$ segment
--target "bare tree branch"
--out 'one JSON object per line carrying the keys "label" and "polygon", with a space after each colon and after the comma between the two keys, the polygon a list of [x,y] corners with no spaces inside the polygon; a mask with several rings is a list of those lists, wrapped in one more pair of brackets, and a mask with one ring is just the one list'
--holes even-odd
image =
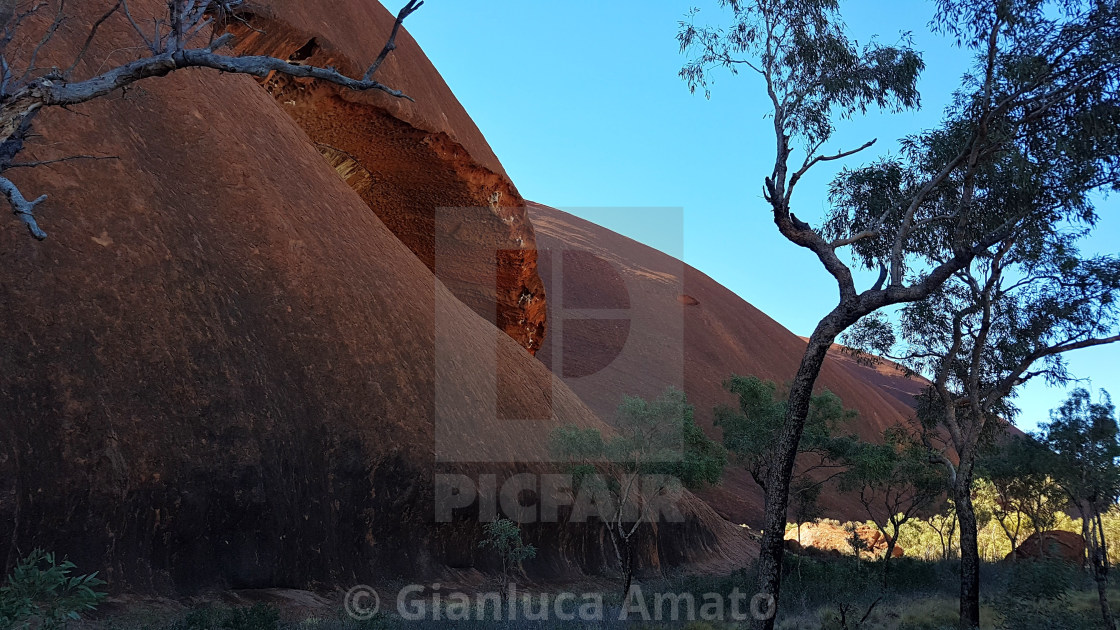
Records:
{"label": "bare tree branch", "polygon": [[849,237],[834,240],[828,243],[829,248],[835,249],[852,244],[864,239],[874,237],[880,235],[880,231],[877,229],[873,230],[866,230]]}
{"label": "bare tree branch", "polygon": [[872,139],[859,147],[848,151],[841,151],[835,154],[817,156],[807,160],[803,165],[790,179],[787,189],[786,195],[788,204],[794,187],[805,173],[818,163],[839,160],[854,155],[872,146],[876,143],[877,139]]}
{"label": "bare tree branch", "polygon": [[17,218],[25,223],[33,237],[39,240],[44,240],[47,235],[38,225],[33,213],[36,206],[47,199],[47,195],[44,194],[32,201],[28,201],[19,190],[17,186],[7,178],[0,176],[0,190],[7,198]]}
{"label": "bare tree branch", "polygon": [[[167,12],[161,17],[153,17],[150,31],[146,31],[131,11],[128,0],[118,0],[93,23],[74,59],[65,69],[39,73],[36,65],[40,54],[52,40],[67,16],[67,0],[58,0],[57,13],[29,57],[29,63],[18,80],[13,79],[13,71],[3,53],[22,21],[49,3],[41,0],[18,14],[15,0],[0,0],[0,24],[4,25],[0,43],[0,167],[0,173],[10,168],[26,168],[84,159],[115,159],[111,156],[77,155],[58,159],[18,162],[14,160],[28,137],[33,119],[43,107],[65,107],[93,100],[147,78],[160,77],[184,68],[207,68],[223,72],[264,78],[274,74],[325,81],[353,91],[380,91],[396,98],[412,99],[402,92],[373,79],[374,74],[394,49],[402,21],[423,5],[423,0],[409,0],[399,13],[384,48],[361,78],[350,77],[332,68],[296,64],[269,56],[234,56],[217,52],[233,41],[233,33],[213,34],[214,24],[238,18],[236,12],[243,0],[166,0]],[[139,58],[78,81],[69,78],[90,50],[102,26],[122,9],[124,17],[148,50]],[[34,208],[46,199],[46,194],[29,202],[10,180],[0,177],[0,186],[14,212],[37,239],[46,238],[33,216]],[[205,32],[211,32],[211,40],[205,47],[191,48],[189,43]]]}
{"label": "bare tree branch", "polygon": [[362,77],[362,81],[367,81],[371,78],[391,52],[396,48],[395,40],[401,25],[405,19],[423,5],[423,0],[410,0],[399,12],[392,28],[390,36],[382,50],[376,59],[366,71]]}
{"label": "bare tree branch", "polygon": [[17,162],[8,165],[5,170],[17,168],[29,168],[55,164],[79,160],[118,160],[119,156],[74,155],[61,158],[47,160],[28,162]]}
{"label": "bare tree branch", "polygon": [[92,27],[82,48],[70,66],[64,71],[63,76],[68,77],[70,76],[82,60],[92,44],[101,25],[120,9],[122,5],[122,0],[118,0],[103,16],[96,21]]}
{"label": "bare tree branch", "polygon": [[252,56],[232,57],[216,53],[209,49],[183,49],[146,57],[112,69],[100,75],[83,81],[70,83],[53,83],[48,81],[30,88],[33,94],[37,91],[45,106],[71,105],[89,101],[146,78],[164,76],[176,70],[187,68],[208,68],[229,73],[245,74],[265,78],[274,72],[298,78],[312,78],[327,81],[355,91],[381,91],[395,97],[413,100],[402,92],[374,80],[354,79],[333,69],[299,65],[268,56]]}

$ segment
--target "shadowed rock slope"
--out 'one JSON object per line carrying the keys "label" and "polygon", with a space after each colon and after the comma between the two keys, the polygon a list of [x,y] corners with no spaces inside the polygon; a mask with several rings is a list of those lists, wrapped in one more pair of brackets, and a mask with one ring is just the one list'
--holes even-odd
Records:
{"label": "shadowed rock slope", "polygon": [[[577,394],[602,417],[607,419],[624,395],[656,396],[667,385],[682,387],[696,408],[697,422],[718,439],[718,430],[712,426],[713,409],[720,404],[735,406],[738,402],[722,388],[722,382],[734,373],[785,382],[793,379],[806,342],[708,276],[661,252],[565,212],[537,204],[530,204],[530,216],[535,226],[542,265],[553,329],[561,328],[560,340],[552,336],[537,357],[567,380]],[[818,386],[832,391],[861,415],[850,429],[867,439],[877,439],[884,428],[909,418],[908,392],[918,392],[915,382],[887,369],[865,368],[835,351],[824,366]],[[721,486],[701,493],[717,511],[733,521],[755,525],[761,522],[762,502],[760,490],[743,469],[729,469]],[[833,495],[821,498],[828,516],[844,519],[866,518],[857,500]],[[560,314],[570,309],[616,309],[593,312],[595,322]],[[592,386],[583,387],[583,377],[598,370]]]}
{"label": "shadowed rock slope", "polygon": [[[39,213],[52,238],[37,243],[14,221],[0,229],[0,310],[4,327],[0,379],[0,539],[6,564],[37,546],[68,556],[84,570],[100,570],[115,591],[187,593],[210,587],[340,587],[387,578],[438,579],[497,565],[477,548],[481,527],[468,511],[449,523],[434,523],[433,475],[440,471],[505,474],[544,467],[471,463],[465,441],[455,465],[435,463],[436,390],[459,396],[439,413],[454,420],[472,411],[469,402],[497,396],[507,411],[548,409],[548,421],[602,427],[597,417],[511,337],[459,301],[354,188],[342,180],[300,126],[253,79],[187,70],[77,109],[44,113],[37,127],[48,144],[31,148],[29,158],[48,159],[53,149],[117,155],[119,160],[66,163],[20,172],[15,180],[29,194],[51,193]],[[641,545],[643,567],[733,568],[745,564],[753,549],[737,529],[693,496],[685,496],[683,523],[659,527]],[[571,577],[602,570],[607,561],[596,528],[527,527],[526,535],[542,552],[528,568],[533,578]],[[520,456],[543,450],[540,433],[524,436],[514,421],[477,417],[479,440],[498,440]],[[393,136],[378,159],[391,164],[398,151],[410,152],[411,168],[444,168],[438,154],[423,163],[424,135]],[[436,375],[439,338],[456,339],[455,352],[476,360],[492,356],[494,373],[470,365]],[[85,64],[98,64],[111,52],[136,43],[123,23],[105,25]],[[393,194],[423,196],[428,206],[455,205],[467,194],[449,175],[430,187]],[[337,3],[306,23],[344,22],[378,10],[363,2]],[[58,46],[80,46],[90,24],[74,18],[59,31]],[[151,15],[161,2],[131,2],[134,13]],[[82,5],[87,19],[104,7]]]}

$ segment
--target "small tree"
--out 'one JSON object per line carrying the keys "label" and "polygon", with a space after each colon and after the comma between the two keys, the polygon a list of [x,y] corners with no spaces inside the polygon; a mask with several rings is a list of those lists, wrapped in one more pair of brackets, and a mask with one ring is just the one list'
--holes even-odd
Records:
{"label": "small tree", "polygon": [[[354,91],[381,91],[394,97],[407,98],[405,94],[373,79],[382,64],[396,46],[395,40],[403,20],[423,4],[422,0],[410,0],[399,12],[383,50],[360,76],[350,78],[331,67],[319,67],[266,56],[235,56],[222,52],[233,40],[233,34],[221,31],[232,21],[242,20],[246,8],[243,0],[167,0],[163,14],[141,14],[133,11],[128,0],[75,3],[68,6],[66,0],[47,0],[32,2],[0,0],[0,189],[17,217],[37,240],[47,238],[33,212],[46,198],[46,194],[30,201],[5,174],[8,170],[88,156],[71,156],[35,162],[17,160],[32,132],[33,121],[41,110],[53,107],[69,107],[100,98],[144,79],[164,76],[184,68],[206,68],[220,72],[266,77],[274,73],[329,82]],[[87,58],[101,28],[114,20],[131,29],[135,36],[135,46],[117,51],[128,51],[135,58],[118,66]],[[62,25],[82,16],[91,24],[83,45],[61,64],[43,68],[38,64],[48,57],[63,58],[55,37]],[[46,20],[36,19],[49,11],[54,15]]]}
{"label": "small tree", "polygon": [[955,506],[950,498],[941,509],[929,517],[928,522],[937,535],[941,548],[941,560],[948,560],[954,556],[954,543],[958,524]]}
{"label": "small tree", "polygon": [[896,425],[885,430],[882,444],[862,443],[846,460],[849,466],[841,484],[842,488],[856,490],[868,516],[883,536],[887,545],[883,563],[884,579],[903,525],[934,503],[945,491],[945,480],[941,470],[931,463],[926,449],[904,426]]}
{"label": "small tree", "polygon": [[1041,427],[1040,439],[1054,454],[1054,475],[1082,518],[1082,529],[1098,589],[1099,603],[1105,627],[1114,629],[1115,625],[1107,596],[1109,563],[1103,516],[1120,498],[1120,438],[1114,406],[1108,394],[1102,390],[1100,402],[1093,403],[1088,391],[1078,387],[1063,404],[1051,413],[1051,422]]}
{"label": "small tree", "polygon": [[503,591],[509,582],[511,570],[515,568],[523,572],[522,562],[536,557],[536,546],[525,544],[522,540],[520,528],[510,519],[501,518],[484,525],[485,538],[479,543],[479,548],[491,547],[500,558],[502,567],[501,584]]}
{"label": "small tree", "polygon": [[861,560],[864,554],[870,552],[872,549],[871,545],[860,535],[859,529],[860,525],[856,522],[849,522],[844,525],[844,530],[846,534],[845,540],[852,549],[857,562]]}
{"label": "small tree", "polygon": [[[780,431],[786,416],[787,394],[772,381],[766,381],[753,376],[732,375],[724,384],[724,388],[738,397],[738,410],[723,405],[715,410],[715,425],[723,429],[723,445],[749,473],[754,481],[765,491],[773,466],[775,449]],[[841,399],[830,392],[826,391],[812,398],[803,437],[799,443],[799,470],[791,486],[791,500],[797,525],[817,517],[817,500],[824,485],[840,476],[844,471],[843,459],[856,444],[856,437],[836,435],[842,425],[856,418],[856,411],[844,409]]]}
{"label": "small tree", "polygon": [[974,505],[977,510],[984,509],[990,513],[998,525],[1001,532],[1008,541],[1011,554],[1018,548],[1019,541],[1025,536],[1030,527],[1030,520],[1025,513],[1017,509],[1014,500],[1007,497],[1004,490],[999,488],[990,480],[984,477],[979,477],[975,485],[974,498]]}
{"label": "small tree", "polygon": [[550,449],[554,457],[569,462],[575,475],[572,490],[578,497],[582,494],[605,498],[596,501],[624,580],[624,594],[630,593],[635,567],[633,541],[642,523],[657,516],[652,511],[660,498],[677,494],[682,486],[692,488],[719,482],[727,459],[726,452],[716,443],[705,436],[694,420],[694,411],[683,392],[669,387],[659,398],[651,402],[635,397],[625,397],[617,410],[615,426],[618,435],[605,437],[597,430],[568,426],[555,428],[550,435]]}
{"label": "small tree", "polygon": [[84,575],[70,575],[76,566],[68,560],[56,561],[55,554],[36,549],[18,563],[0,590],[0,627],[15,630],[21,630],[34,627],[43,630],[55,630],[63,627],[70,621],[79,620],[81,612],[94,610],[107,594],[96,589],[106,584],[95,573]]}
{"label": "small tree", "polygon": [[[1052,477],[1051,453],[1035,440],[1017,436],[1003,444],[996,446],[978,462],[978,475],[984,483],[978,487],[977,494],[983,496],[986,490],[992,494],[991,499],[985,503],[1011,543],[1011,553],[1017,548],[1019,536],[1025,525],[1023,521],[1024,515],[1035,532],[1043,533],[1055,527],[1057,515],[1065,503],[1065,494]],[[1042,549],[1046,547],[1043,540]]]}

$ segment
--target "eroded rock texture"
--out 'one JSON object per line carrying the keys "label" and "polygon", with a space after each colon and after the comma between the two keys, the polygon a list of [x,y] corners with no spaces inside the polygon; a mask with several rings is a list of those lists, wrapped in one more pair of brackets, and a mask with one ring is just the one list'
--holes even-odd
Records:
{"label": "eroded rock texture", "polygon": [[[535,354],[546,332],[543,286],[536,270],[533,227],[525,215],[524,202],[477,128],[408,32],[401,32],[397,49],[378,71],[378,78],[415,98],[415,102],[369,93],[356,93],[331,85],[277,75],[262,80],[263,85],[381,220],[466,304]],[[256,13],[243,24],[234,22],[230,27],[237,36],[235,49],[242,54],[264,54],[303,63],[334,67],[358,77],[384,44],[377,38],[391,28],[393,17],[374,3],[342,2],[313,3],[271,0],[254,5]]]}

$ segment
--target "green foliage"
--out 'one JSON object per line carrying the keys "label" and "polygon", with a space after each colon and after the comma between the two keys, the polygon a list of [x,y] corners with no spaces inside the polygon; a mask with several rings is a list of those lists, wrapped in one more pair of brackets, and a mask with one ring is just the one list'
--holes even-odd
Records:
{"label": "green foliage", "polygon": [[[773,382],[750,376],[732,375],[724,384],[724,388],[738,397],[738,410],[723,405],[715,409],[714,424],[722,429],[724,446],[751,475],[756,483],[765,489],[787,408],[787,393]],[[857,439],[852,435],[836,436],[843,425],[856,417],[856,412],[844,408],[839,397],[827,390],[811,398],[805,428],[798,446],[801,466],[790,487],[790,503],[796,522],[801,523],[820,517],[818,501],[825,484],[839,474],[841,462],[856,447]]]}
{"label": "green foliage", "polygon": [[693,488],[717,484],[720,480],[728,460],[727,451],[717,442],[709,438],[697,424],[690,417],[682,424],[683,442],[683,452],[681,460],[663,465],[660,472],[678,478],[686,487]]}
{"label": "green foliage", "polygon": [[618,434],[606,439],[596,430],[568,426],[555,428],[549,435],[550,450],[554,457],[569,462],[573,476],[573,490],[609,499],[595,499],[600,508],[608,504],[613,506],[613,514],[601,514],[625,582],[624,592],[629,589],[634,569],[634,551],[630,542],[644,520],[658,517],[651,511],[655,495],[671,497],[679,493],[681,486],[695,487],[718,482],[727,462],[727,452],[717,443],[709,439],[695,423],[693,409],[683,392],[670,387],[653,402],[635,397],[625,397],[617,410],[615,425]]}
{"label": "green foliage", "polygon": [[1110,568],[1105,513],[1114,507],[1120,495],[1120,429],[1117,424],[1115,409],[1108,394],[1102,390],[1100,402],[1092,403],[1088,391],[1080,388],[1073,391],[1065,402],[1051,414],[1051,423],[1042,427],[1041,435],[1044,442],[1053,452],[1054,475],[1081,516],[1089,563],[1100,588],[1099,602],[1105,626],[1114,625],[1106,590]]}
{"label": "green foliage", "polygon": [[537,549],[532,545],[526,545],[522,540],[520,528],[512,520],[501,518],[484,525],[485,538],[478,544],[479,548],[492,548],[501,560],[503,582],[508,580],[509,572],[513,567],[520,567],[523,562],[536,557]]}
{"label": "green foliage", "polygon": [[1065,402],[1051,414],[1051,422],[1041,427],[1040,439],[1053,454],[1053,470],[1058,482],[1075,502],[1091,503],[1103,512],[1120,497],[1120,441],[1114,405],[1106,392],[1102,391],[1101,402],[1093,403],[1087,390],[1080,388],[1073,391]]}
{"label": "green foliage", "polygon": [[1020,561],[1012,564],[1011,574],[1005,593],[995,599],[995,607],[1000,619],[1000,627],[1009,630],[1079,630],[1086,627],[1093,627],[1084,618],[1074,614],[1071,606],[1070,595],[1071,587],[1079,581],[1076,569],[1067,563],[1050,561]]}
{"label": "green foliage", "polygon": [[558,427],[551,432],[549,438],[550,451],[554,456],[572,463],[579,478],[587,478],[596,464],[613,464],[626,474],[661,474],[673,477],[689,488],[718,483],[727,461],[727,453],[720,445],[707,437],[695,423],[694,412],[684,393],[673,388],[669,388],[653,402],[637,397],[625,397],[617,410],[615,423],[618,435],[604,439],[598,430],[567,426]]}
{"label": "green foliage", "polygon": [[896,541],[900,534],[900,527],[943,495],[947,485],[944,469],[930,461],[928,450],[903,426],[897,425],[884,430],[883,443],[861,443],[844,459],[849,468],[842,478],[841,487],[856,491],[867,513],[889,542]]}
{"label": "green foliage", "polygon": [[[723,430],[724,445],[748,471],[759,485],[765,487],[780,431],[785,419],[787,404],[786,393],[772,381],[763,380],[753,376],[732,375],[724,384],[724,388],[739,398],[738,409],[722,406],[715,410],[715,424]],[[839,397],[828,391],[812,397],[799,450],[807,467],[804,471],[832,468],[855,447],[857,440],[852,436],[836,436],[837,432],[843,424],[856,417],[856,411],[845,409]],[[815,484],[809,484],[802,491],[812,490]]]}
{"label": "green foliage", "polygon": [[696,26],[692,20],[681,23],[678,40],[682,51],[692,56],[680,73],[694,93],[698,89],[710,94],[710,73],[713,67],[722,67],[735,74],[741,68],[769,72],[775,99],[787,105],[781,122],[784,134],[803,137],[809,145],[827,140],[833,133],[832,118],[865,111],[870,106],[901,110],[918,104],[917,77],[924,65],[919,55],[908,47],[883,45],[875,41],[861,47],[848,38],[839,15],[837,0],[794,0],[733,2],[725,0],[719,3],[732,11],[732,24],[725,29]]}
{"label": "green foliage", "polygon": [[956,535],[956,518],[951,506],[951,501],[947,501],[941,511],[932,515],[926,519],[912,519],[900,527],[898,545],[904,549],[906,556],[930,561],[935,560],[949,560],[955,556],[955,551],[960,547]]}
{"label": "green foliage", "polygon": [[1016,545],[1024,538],[1023,533],[1028,522],[1034,531],[1045,531],[1055,528],[1058,514],[1067,503],[1067,497],[1053,477],[1055,462],[1052,452],[1037,441],[1022,437],[1014,437],[995,447],[978,462],[977,471],[980,482],[977,486],[977,496],[986,499],[982,502],[999,524],[1012,544]]}
{"label": "green foliage", "polygon": [[37,549],[19,561],[0,590],[0,627],[18,629],[35,627],[44,630],[51,630],[64,627],[68,622],[80,619],[81,612],[94,610],[107,594],[96,589],[106,584],[95,573],[84,575],[72,575],[75,565],[67,559],[57,562],[54,554]]}

